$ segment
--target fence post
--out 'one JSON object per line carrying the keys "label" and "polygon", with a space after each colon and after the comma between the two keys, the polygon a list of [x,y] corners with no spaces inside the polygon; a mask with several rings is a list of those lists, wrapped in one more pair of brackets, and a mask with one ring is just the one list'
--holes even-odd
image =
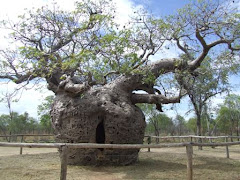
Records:
{"label": "fence post", "polygon": [[192,160],[193,150],[193,146],[190,144],[186,146],[187,160],[187,180],[192,180],[193,178],[193,165]]}
{"label": "fence post", "polygon": [[[226,146],[226,155],[228,159],[229,157],[229,149],[227,144]],[[226,137],[225,140],[226,144],[228,141],[228,137]]]}
{"label": "fence post", "polygon": [[[148,144],[151,144],[151,136],[149,136],[147,140],[148,140]],[[150,148],[148,148],[148,152],[150,152]]]}
{"label": "fence post", "polygon": [[[20,155],[22,155],[22,153],[23,147],[20,147]],[[23,141],[24,136],[22,134],[21,139],[21,144]]]}
{"label": "fence post", "polygon": [[67,149],[68,148],[65,144],[64,146],[62,146],[60,150],[61,150],[61,169],[60,180],[66,180],[67,174],[67,162],[68,158]]}

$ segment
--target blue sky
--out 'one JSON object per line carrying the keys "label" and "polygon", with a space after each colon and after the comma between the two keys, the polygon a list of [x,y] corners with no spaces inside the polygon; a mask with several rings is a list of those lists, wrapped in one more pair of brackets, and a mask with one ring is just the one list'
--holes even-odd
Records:
{"label": "blue sky", "polygon": [[144,4],[149,9],[155,14],[166,15],[172,14],[172,13],[176,12],[177,9],[182,7],[188,3],[190,1],[188,0],[142,0],[144,1],[138,0],[133,0],[134,3],[138,5]]}
{"label": "blue sky", "polygon": [[[119,15],[118,19],[119,23],[126,22],[129,15],[133,14],[133,6],[140,6],[142,5],[152,11],[153,15],[161,16],[170,14],[175,13],[177,9],[182,7],[190,1],[188,0],[127,0],[114,0],[117,5],[117,11]],[[13,110],[20,113],[29,112],[30,116],[37,117],[37,107],[42,101],[45,97],[52,94],[52,93],[45,88],[42,92],[33,89],[23,92],[22,97],[18,103],[13,103]],[[11,19],[15,19],[18,15],[23,13],[24,8],[41,7],[42,5],[49,4],[51,0],[9,0],[1,2],[0,13],[0,19],[4,19],[8,18]],[[66,10],[73,10],[73,5],[75,0],[56,0],[60,6]],[[184,115],[188,108],[188,99],[183,99],[181,104],[177,104],[177,110],[179,114]],[[16,87],[12,82],[8,86],[5,84],[1,85],[0,92],[0,96],[7,89],[12,90]],[[1,41],[0,48],[3,48],[9,45],[3,40],[3,36],[7,32],[0,30],[0,39]],[[7,113],[7,109],[3,103],[0,103],[0,114]],[[170,110],[170,106],[164,106],[168,115],[172,116],[176,112]],[[217,103],[222,102],[222,97],[217,97],[215,101]],[[238,81],[238,77],[236,77],[231,80],[234,82]],[[164,56],[171,56],[171,54],[164,54]],[[176,52],[172,52],[172,54],[176,54]]]}

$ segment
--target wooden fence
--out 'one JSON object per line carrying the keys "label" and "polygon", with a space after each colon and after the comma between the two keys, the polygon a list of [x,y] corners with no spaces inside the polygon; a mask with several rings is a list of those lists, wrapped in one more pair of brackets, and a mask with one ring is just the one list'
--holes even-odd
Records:
{"label": "wooden fence", "polygon": [[[158,139],[173,139],[174,142],[176,140],[174,139],[179,139],[179,143],[181,140],[182,139],[186,139],[192,143],[194,142],[194,138],[195,139],[195,143],[196,145],[198,141],[199,143],[199,139],[206,140],[204,141],[208,140],[210,143],[212,148],[215,148],[216,142],[212,141],[214,140],[221,139],[227,143],[229,141],[229,137],[230,138],[232,142],[235,137],[239,142],[240,136],[198,136],[194,135],[180,136],[151,136],[147,135],[145,136],[147,139],[147,144],[151,144],[153,138]],[[228,159],[229,157],[229,149],[227,144],[226,146],[226,155]],[[148,152],[150,152],[150,148],[148,148]],[[202,145],[199,145],[199,147],[202,147]],[[157,141],[158,140],[154,141],[157,142]],[[202,142],[201,140],[200,142]]]}
{"label": "wooden fence", "polygon": [[174,142],[177,138],[180,141],[184,139],[186,139],[191,142],[193,142],[195,139],[195,142],[200,142],[197,140],[201,139],[206,141],[207,139],[210,143],[211,142],[214,140],[220,139],[224,139],[226,142],[226,139],[231,139],[231,140],[235,138],[236,139],[239,141],[240,141],[240,136],[198,136],[194,135],[180,136],[153,136],[147,135],[145,136],[146,138],[155,139],[153,138],[158,139],[167,140],[172,139]]}
{"label": "wooden fence", "polygon": [[[8,141],[9,142],[11,142],[12,137],[20,137],[21,140],[20,141],[21,143],[24,142],[24,137],[50,137],[55,135],[51,134],[15,134],[13,135],[0,135],[0,137],[6,138]],[[23,151],[23,147],[20,147],[20,153],[21,155]],[[10,139],[7,139],[8,138]]]}
{"label": "wooden fence", "polygon": [[58,148],[62,151],[61,160],[61,169],[60,180],[66,180],[67,174],[67,160],[68,149],[71,148],[106,148],[127,149],[131,149],[152,148],[157,148],[178,147],[186,147],[187,163],[187,180],[192,180],[193,178],[193,160],[192,156],[193,152],[193,146],[223,146],[240,145],[240,141],[236,141],[238,142],[234,142],[212,143],[202,143],[188,142],[182,143],[154,144],[102,144],[82,143],[78,143],[74,144],[70,143],[10,143],[0,142],[0,146],[7,147],[15,147],[42,148]]}

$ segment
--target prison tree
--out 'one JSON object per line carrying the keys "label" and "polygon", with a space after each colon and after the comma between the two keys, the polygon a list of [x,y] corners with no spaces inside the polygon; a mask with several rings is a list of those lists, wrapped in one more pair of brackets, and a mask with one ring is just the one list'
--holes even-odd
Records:
{"label": "prison tree", "polygon": [[[43,7],[35,12],[31,11],[19,17],[18,22],[3,21],[2,26],[11,32],[10,37],[18,47],[17,49],[1,50],[1,79],[8,79],[18,84],[23,83],[35,82],[39,79],[45,79],[48,85],[48,89],[53,91],[56,96],[51,111],[52,124],[57,137],[60,141],[67,142],[118,143],[128,143],[135,144],[143,142],[145,123],[143,112],[135,105],[140,103],[156,104],[161,111],[161,104],[178,103],[185,92],[181,81],[185,73],[194,75],[212,49],[215,49],[216,57],[221,51],[231,52],[233,60],[239,47],[239,16],[234,9],[232,1],[226,2],[199,1],[198,3],[188,5],[176,14],[162,18],[155,17],[145,11],[137,11],[129,23],[124,26],[116,24],[113,5],[106,1],[93,2],[88,0],[76,4],[76,9],[72,12],[60,11],[55,4],[54,8]],[[137,160],[139,150],[101,149],[89,149],[85,150],[78,149],[69,151],[69,164],[130,164]],[[161,76],[169,73],[177,74],[179,85],[175,88],[178,92],[170,96],[161,93],[159,88],[154,85],[161,80]],[[153,62],[149,59],[167,47],[174,47],[179,49],[180,56],[176,58],[164,58]],[[147,93],[134,93],[138,90],[143,90]]]}

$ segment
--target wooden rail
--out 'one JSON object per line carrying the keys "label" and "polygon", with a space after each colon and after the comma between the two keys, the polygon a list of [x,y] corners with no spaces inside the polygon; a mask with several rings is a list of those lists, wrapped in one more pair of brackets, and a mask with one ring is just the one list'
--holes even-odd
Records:
{"label": "wooden rail", "polygon": [[10,137],[23,136],[55,136],[52,134],[14,134],[12,135],[0,135],[0,137]]}
{"label": "wooden rail", "polygon": [[[1,138],[5,137],[8,142],[11,142],[12,137],[17,137],[15,138],[20,137],[21,137],[21,142],[25,141],[24,140],[24,137],[50,137],[55,135],[51,134],[11,134],[13,135],[9,134],[11,135],[0,135],[0,139]],[[20,154],[22,154],[22,148],[20,148]]]}
{"label": "wooden rail", "polygon": [[67,174],[67,159],[68,148],[109,148],[124,149],[128,149],[153,148],[157,148],[178,147],[186,147],[187,161],[187,180],[192,180],[193,178],[193,164],[192,162],[193,146],[223,146],[240,145],[240,141],[235,142],[213,143],[196,143],[192,142],[180,143],[156,144],[145,144],[147,145],[141,144],[105,144],[83,143],[78,143],[74,144],[68,143],[10,143],[0,142],[0,147],[19,147],[40,148],[59,148],[62,153],[61,156],[61,169],[60,180],[66,180]]}
{"label": "wooden rail", "polygon": [[213,139],[228,138],[239,138],[240,140],[240,136],[198,136],[194,135],[180,136],[155,136],[145,135],[145,137],[149,137],[153,138],[162,139],[179,138],[184,138],[182,139],[187,138],[193,138],[208,139]]}

